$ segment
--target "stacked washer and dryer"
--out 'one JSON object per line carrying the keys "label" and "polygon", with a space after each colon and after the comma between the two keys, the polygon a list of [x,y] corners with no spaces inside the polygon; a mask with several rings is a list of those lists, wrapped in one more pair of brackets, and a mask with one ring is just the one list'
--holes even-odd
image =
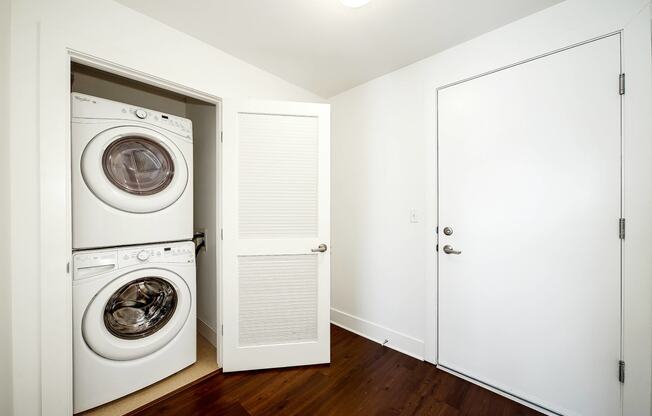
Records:
{"label": "stacked washer and dryer", "polygon": [[193,238],[192,125],[190,120],[150,110],[77,93],[72,93],[72,126],[73,292],[74,412],[78,413],[118,398],[156,382],[196,362],[195,254]]}

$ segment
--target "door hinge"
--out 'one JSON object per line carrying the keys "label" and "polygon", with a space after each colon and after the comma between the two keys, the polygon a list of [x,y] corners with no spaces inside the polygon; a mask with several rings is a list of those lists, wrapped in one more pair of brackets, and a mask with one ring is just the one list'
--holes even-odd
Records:
{"label": "door hinge", "polygon": [[224,333],[224,327],[225,326],[221,325],[221,335],[225,334]]}
{"label": "door hinge", "polygon": [[625,222],[625,218],[620,218],[619,221],[619,238],[622,240],[626,239],[625,238],[625,228],[626,224]]}
{"label": "door hinge", "polygon": [[70,271],[70,262],[67,262],[66,267],[66,273],[68,273],[69,275]]}
{"label": "door hinge", "polygon": [[622,360],[620,360],[618,364],[618,368],[619,372],[618,378],[620,383],[624,383],[625,381],[625,362]]}
{"label": "door hinge", "polygon": [[620,95],[624,95],[625,93],[625,73],[621,73],[619,76],[619,93]]}
{"label": "door hinge", "polygon": [[223,229],[220,229],[220,239],[223,240]]}
{"label": "door hinge", "polygon": [[220,132],[220,142],[223,143],[223,132]]}

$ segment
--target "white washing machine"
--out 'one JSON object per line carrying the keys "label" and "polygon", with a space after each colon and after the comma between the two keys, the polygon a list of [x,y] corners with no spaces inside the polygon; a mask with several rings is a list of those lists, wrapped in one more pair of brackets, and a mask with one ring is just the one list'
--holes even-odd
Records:
{"label": "white washing machine", "polygon": [[196,325],[194,244],[190,242],[175,243],[77,252],[73,258],[73,326],[74,413],[95,407],[145,387],[196,362]]}
{"label": "white washing machine", "polygon": [[193,238],[193,165],[192,124],[190,120],[142,108],[73,92],[71,134],[72,156],[72,185],[73,249],[84,249],[170,241],[187,240]]}

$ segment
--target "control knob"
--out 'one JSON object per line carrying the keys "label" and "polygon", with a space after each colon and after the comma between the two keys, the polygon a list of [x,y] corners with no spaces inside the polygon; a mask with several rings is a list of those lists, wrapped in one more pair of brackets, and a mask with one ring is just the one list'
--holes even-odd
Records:
{"label": "control knob", "polygon": [[138,260],[142,261],[146,261],[149,258],[150,254],[148,251],[142,250],[137,255]]}

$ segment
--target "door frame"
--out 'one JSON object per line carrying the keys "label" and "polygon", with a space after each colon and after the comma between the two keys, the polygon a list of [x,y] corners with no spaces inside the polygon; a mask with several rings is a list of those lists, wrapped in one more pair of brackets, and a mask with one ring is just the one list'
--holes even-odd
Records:
{"label": "door frame", "polygon": [[[621,386],[622,414],[628,416],[639,415],[643,412],[650,412],[650,380],[652,372],[652,315],[650,309],[652,302],[652,262],[645,260],[652,247],[652,220],[647,219],[652,199],[642,194],[652,194],[652,168],[648,166],[652,152],[652,146],[649,139],[652,135],[652,123],[648,121],[652,106],[651,86],[649,76],[651,69],[649,51],[645,54],[649,33],[646,33],[644,21],[647,7],[623,28],[609,32],[500,67],[439,85],[434,91],[435,115],[435,224],[439,231],[438,95],[439,90],[541,58],[611,36],[620,36],[621,48],[621,73],[625,73],[630,86],[621,97],[621,214],[628,224],[638,224],[635,230],[630,226],[626,238],[621,241],[621,355],[626,364],[625,382]],[[434,285],[435,296],[426,300],[427,311],[434,311],[434,326],[426,329],[434,332],[434,345],[430,345],[438,368],[548,415],[558,415],[545,409],[450,369],[441,366],[437,363],[439,339],[438,328],[439,268],[437,252],[434,267]],[[617,363],[614,363],[614,377],[618,376]],[[434,239],[437,244],[440,236],[435,233]],[[618,88],[618,80],[614,80],[614,89]]]}
{"label": "door frame", "polygon": [[[71,110],[70,91],[71,63],[77,63],[190,97],[215,105],[216,111],[216,173],[222,177],[222,153],[220,137],[222,118],[222,101],[221,97],[148,73],[55,42],[42,26],[40,33],[39,74],[38,117],[39,126],[52,126],[48,134],[40,127],[39,148],[40,174],[40,230],[41,236],[39,249],[41,297],[40,311],[41,377],[41,408],[48,413],[73,414],[72,266],[72,228],[71,173],[71,129],[70,122]],[[218,367],[222,361],[221,350],[221,277],[222,269],[221,245],[217,252],[217,282],[216,286],[217,316],[216,342],[218,347]],[[221,179],[217,183],[216,204],[218,229],[222,228]],[[53,107],[59,110],[52,112]]]}

